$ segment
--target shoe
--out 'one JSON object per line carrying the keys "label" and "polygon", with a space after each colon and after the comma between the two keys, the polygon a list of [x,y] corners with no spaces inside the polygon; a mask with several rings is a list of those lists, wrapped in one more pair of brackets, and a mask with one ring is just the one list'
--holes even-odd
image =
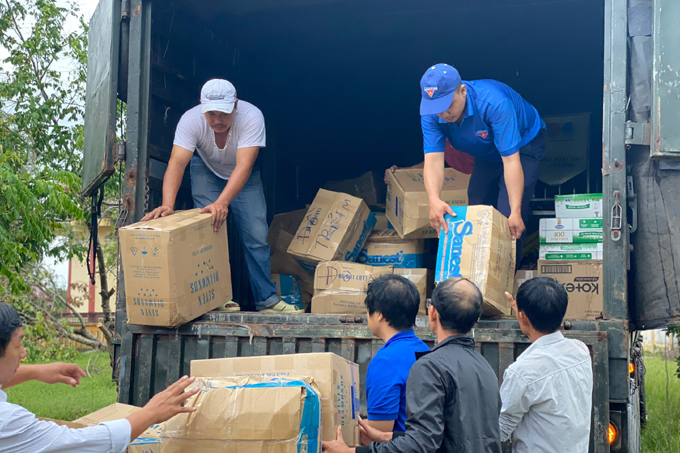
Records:
{"label": "shoe", "polygon": [[272,306],[265,309],[259,311],[259,313],[302,313],[302,311],[297,307],[293,305],[288,304],[283,301],[279,301],[278,303]]}
{"label": "shoe", "polygon": [[241,312],[240,307],[237,303],[232,300],[224,304],[213,310],[213,311],[220,312]]}

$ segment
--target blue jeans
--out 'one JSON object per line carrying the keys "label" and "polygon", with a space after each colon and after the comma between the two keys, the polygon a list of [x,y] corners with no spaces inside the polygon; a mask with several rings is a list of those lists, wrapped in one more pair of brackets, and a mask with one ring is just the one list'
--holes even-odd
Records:
{"label": "blue jeans", "polygon": [[[469,205],[490,205],[494,207],[502,214],[508,217],[511,211],[507,189],[504,179],[504,170],[502,162],[492,162],[475,159],[473,172],[470,179],[468,190]],[[524,188],[521,213],[525,226],[528,225],[529,204],[533,196],[538,177],[540,166],[540,162],[546,152],[542,129],[533,140],[519,150],[521,163],[524,175]],[[516,243],[517,249],[516,264],[518,270],[522,258],[523,236]]]}
{"label": "blue jeans", "polygon": [[[260,310],[271,307],[280,301],[274,284],[271,280],[270,273],[271,268],[270,255],[270,248],[267,242],[268,227],[266,217],[266,204],[259,170],[253,172],[240,192],[229,206],[229,210],[233,215],[244,250],[246,264],[248,268],[251,287],[254,295],[256,308]],[[190,168],[193,202],[195,208],[202,208],[216,201],[225,188],[227,181],[216,176],[205,164],[199,155],[195,154],[191,159]]]}

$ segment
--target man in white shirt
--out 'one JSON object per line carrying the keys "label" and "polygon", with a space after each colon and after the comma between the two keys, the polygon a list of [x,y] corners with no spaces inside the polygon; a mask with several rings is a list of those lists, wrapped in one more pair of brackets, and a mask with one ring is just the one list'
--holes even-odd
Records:
{"label": "man in white shirt", "polygon": [[564,338],[559,329],[567,309],[568,295],[562,285],[549,277],[539,277],[524,282],[519,288],[516,301],[508,292],[506,296],[511,302],[522,331],[533,343],[506,370],[500,391],[502,406],[499,422],[502,442],[512,438],[513,453],[588,453],[592,402],[593,376],[591,359],[588,349],[581,341]]}
{"label": "man in white shirt", "polygon": [[[250,103],[237,99],[235,87],[227,80],[213,79],[204,84],[201,93],[201,103],[184,114],[177,125],[172,152],[164,178],[162,205],[146,215],[142,220],[146,221],[173,214],[175,201],[186,166],[190,164],[190,171],[194,208],[202,208],[201,213],[212,213],[212,228],[217,232],[225,221],[230,210],[233,214],[237,229],[243,245],[250,281],[258,312],[298,312],[297,308],[280,300],[270,274],[270,250],[267,240],[266,205],[259,168],[254,167],[260,148],[266,146],[266,138],[264,118],[260,110]],[[231,300],[225,303],[220,310],[227,311],[239,311],[239,305]]]}
{"label": "man in white shirt", "polygon": [[188,398],[198,393],[200,389],[184,392],[185,388],[196,379],[184,377],[164,391],[157,394],[140,410],[123,419],[103,423],[99,425],[80,429],[73,429],[48,421],[38,420],[36,416],[20,406],[8,403],[6,393],[2,390],[29,380],[36,380],[50,384],[62,383],[76,387],[85,373],[76,364],[56,363],[41,365],[21,365],[20,362],[27,356],[23,344],[24,331],[21,319],[16,310],[3,302],[0,302],[0,451],[4,453],[123,453],[131,442],[145,432],[151,425],[161,423],[180,413],[195,412],[195,407],[183,407],[182,403]]}

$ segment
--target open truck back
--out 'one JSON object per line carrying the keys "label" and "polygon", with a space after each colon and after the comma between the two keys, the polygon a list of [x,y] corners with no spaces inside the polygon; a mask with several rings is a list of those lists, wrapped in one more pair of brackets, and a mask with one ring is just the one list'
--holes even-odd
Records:
{"label": "open truck back", "polygon": [[[663,327],[679,322],[680,298],[677,276],[680,200],[676,194],[680,174],[674,158],[680,155],[680,79],[677,66],[680,56],[680,5],[671,0],[551,0],[470,0],[419,2],[408,0],[253,0],[248,2],[172,0],[101,0],[90,27],[83,192],[90,196],[112,173],[116,159],[124,160],[124,191],[120,221],[132,224],[161,203],[163,176],[169,159],[175,127],[181,115],[197,103],[201,85],[212,77],[232,80],[241,98],[259,107],[266,117],[268,141],[259,158],[270,220],[274,214],[303,208],[325,182],[355,177],[366,171],[412,165],[423,160],[417,85],[425,68],[440,61],[455,65],[465,80],[492,78],[509,84],[545,116],[589,112],[588,152],[580,164],[587,169],[559,186],[539,183],[532,205],[534,219],[528,227],[535,230],[540,214],[552,210],[551,201],[556,192],[603,192],[604,253],[603,314],[601,321],[565,321],[566,336],[583,340],[593,353],[595,380],[590,452],[639,451],[639,376],[628,373],[636,330]],[[331,351],[360,364],[363,388],[368,362],[381,345],[368,331],[364,316],[227,314],[211,313],[174,330],[127,325],[123,274],[117,284],[115,370],[120,402],[139,405],[189,371],[190,360],[204,358]],[[502,380],[504,370],[529,344],[514,320],[482,320],[474,331],[478,347]],[[235,231],[230,222],[230,245],[235,299],[245,306],[252,303],[246,268]],[[126,102],[124,141],[116,142],[116,99]],[[176,209],[192,208],[188,170],[177,198]],[[417,333],[430,344],[434,343],[424,318],[419,318]],[[610,446],[610,425],[617,435]]]}

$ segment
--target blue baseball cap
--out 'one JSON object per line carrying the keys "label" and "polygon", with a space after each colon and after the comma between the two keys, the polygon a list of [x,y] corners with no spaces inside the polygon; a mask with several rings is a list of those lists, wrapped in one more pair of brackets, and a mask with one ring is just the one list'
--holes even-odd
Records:
{"label": "blue baseball cap", "polygon": [[461,82],[461,78],[457,70],[449,65],[440,63],[430,67],[425,73],[420,81],[421,93],[420,115],[423,116],[437,114],[444,112],[450,107],[454,94],[455,90]]}

